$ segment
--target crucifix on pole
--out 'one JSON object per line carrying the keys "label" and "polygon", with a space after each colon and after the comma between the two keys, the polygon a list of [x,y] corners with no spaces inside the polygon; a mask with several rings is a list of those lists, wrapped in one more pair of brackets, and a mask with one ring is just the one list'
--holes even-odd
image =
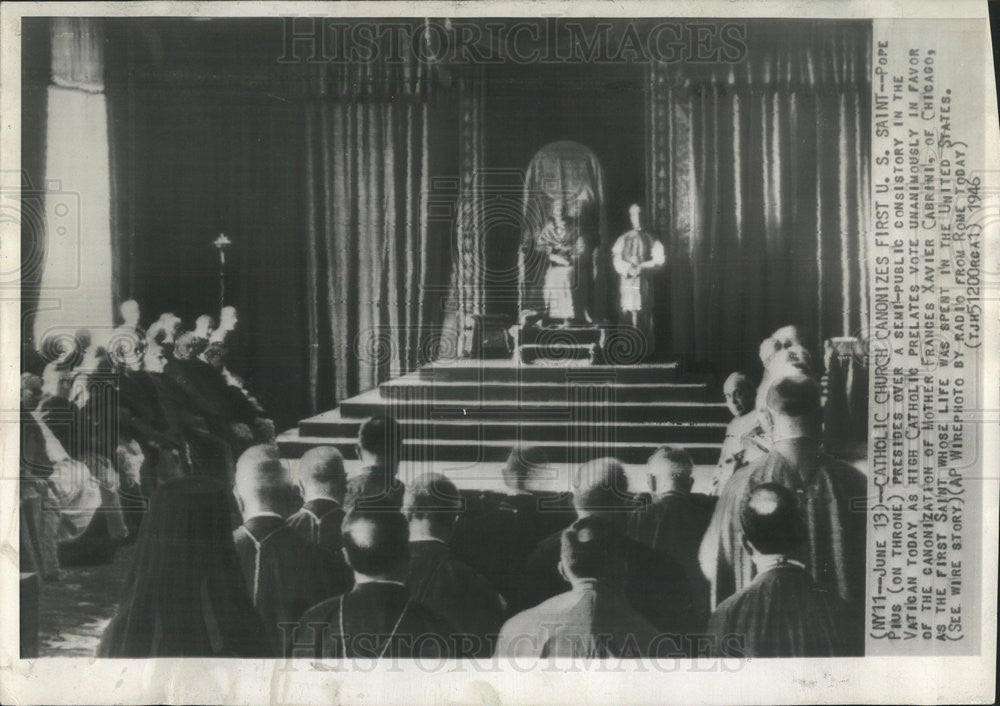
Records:
{"label": "crucifix on pole", "polygon": [[219,255],[219,310],[221,311],[224,306],[225,292],[225,271],[226,263],[225,252],[227,247],[231,244],[231,240],[223,233],[220,233],[218,237],[213,241],[213,245],[217,248]]}

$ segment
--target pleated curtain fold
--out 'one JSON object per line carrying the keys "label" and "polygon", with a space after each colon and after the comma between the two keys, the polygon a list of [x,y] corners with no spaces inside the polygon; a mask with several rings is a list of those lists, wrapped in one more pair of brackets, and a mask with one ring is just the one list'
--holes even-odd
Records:
{"label": "pleated curtain fold", "polygon": [[667,236],[671,349],[696,360],[713,360],[721,371],[759,366],[755,359],[759,342],[782,324],[797,324],[803,332],[808,346],[818,358],[825,338],[858,334],[868,324],[867,239],[869,207],[870,95],[870,27],[863,23],[834,28],[819,26],[750,46],[746,60],[738,65],[695,68],[681,72],[659,64],[650,71],[650,191],[657,228]]}

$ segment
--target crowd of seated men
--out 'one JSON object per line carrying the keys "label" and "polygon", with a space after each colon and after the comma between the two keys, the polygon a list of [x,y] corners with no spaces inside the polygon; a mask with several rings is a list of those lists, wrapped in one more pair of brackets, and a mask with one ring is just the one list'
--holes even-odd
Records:
{"label": "crowd of seated men", "polygon": [[[339,450],[321,446],[304,453],[293,474],[273,443],[273,430],[247,386],[225,368],[224,340],[207,320],[182,334],[175,317],[163,317],[144,332],[133,324],[108,351],[82,350],[76,363],[50,362],[40,384],[27,380],[21,397],[33,440],[29,479],[44,497],[27,515],[36,547],[67,545],[62,527],[75,499],[65,490],[61,465],[94,479],[99,508],[81,530],[114,541],[130,531],[138,537],[135,554],[117,609],[100,642],[97,654],[109,657],[212,656],[308,658],[615,658],[717,656],[828,656],[861,654],[867,481],[861,473],[824,452],[820,386],[794,330],[768,338],[763,381],[756,394],[745,375],[730,376],[724,392],[735,416],[708,492],[695,492],[691,455],[679,447],[660,446],[647,460],[647,488],[631,487],[623,465],[613,457],[597,458],[570,469],[564,492],[538,490],[553,469],[539,449],[516,446],[502,470],[505,492],[461,491],[441,473],[400,477],[402,427],[390,416],[371,417],[358,430],[359,471],[349,477]],[[115,450],[93,445],[72,457],[73,439],[56,439],[50,408],[77,413],[76,429],[89,429],[87,397],[75,394],[76,384],[102,365],[117,373],[120,434]],[[136,523],[118,520],[126,482],[147,504]]]}
{"label": "crowd of seated men", "polygon": [[123,324],[99,339],[83,329],[68,340],[45,341],[35,361],[27,360],[21,379],[21,515],[23,570],[35,569],[46,581],[60,578],[62,566],[110,562],[116,548],[136,532],[155,487],[172,478],[202,474],[231,484],[236,458],[252,444],[274,442],[274,426],[244,381],[228,370],[226,339],[236,325],[235,310],[224,308],[217,327],[211,316],[200,316],[192,330],[184,331],[181,319],[167,312],[145,329],[140,325],[139,305],[130,299],[120,306]]}

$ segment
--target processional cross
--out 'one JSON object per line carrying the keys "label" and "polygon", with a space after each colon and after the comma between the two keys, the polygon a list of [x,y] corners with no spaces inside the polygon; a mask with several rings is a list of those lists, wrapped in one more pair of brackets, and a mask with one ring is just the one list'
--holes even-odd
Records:
{"label": "processional cross", "polygon": [[224,233],[220,233],[218,237],[212,243],[219,253],[219,311],[224,307],[225,287],[225,269],[226,265],[225,250],[232,242]]}

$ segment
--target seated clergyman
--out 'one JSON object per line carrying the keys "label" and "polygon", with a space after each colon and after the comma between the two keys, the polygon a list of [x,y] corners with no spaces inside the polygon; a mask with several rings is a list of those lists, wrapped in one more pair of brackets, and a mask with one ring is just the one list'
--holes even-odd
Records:
{"label": "seated clergyman", "polygon": [[740,514],[743,543],[756,568],[756,578],[747,586],[721,603],[710,618],[709,630],[716,653],[722,656],[772,657],[800,657],[843,656],[849,653],[838,618],[837,597],[818,587],[803,564],[793,558],[806,533],[794,492],[780,484],[766,483],[755,487],[744,500]]}
{"label": "seated clergyman", "polygon": [[552,471],[544,451],[536,447],[519,445],[515,447],[501,470],[506,490],[496,503],[480,514],[463,518],[451,542],[456,555],[475,569],[494,585],[509,602],[515,602],[522,565],[538,543],[552,533],[562,530],[575,519],[571,506],[560,494],[553,492],[542,492],[530,489],[539,479]]}
{"label": "seated clergyman", "polygon": [[320,446],[309,450],[299,459],[298,476],[304,502],[301,508],[287,518],[287,524],[304,538],[338,557],[342,547],[341,526],[344,516],[343,505],[347,481],[342,454],[333,446]]}
{"label": "seated clergyman", "polygon": [[451,648],[449,629],[445,621],[412,598],[404,582],[407,574],[409,556],[408,545],[409,534],[407,522],[400,512],[387,511],[384,507],[366,511],[351,511],[345,518],[342,529],[345,556],[354,573],[355,586],[349,593],[316,604],[302,616],[298,627],[286,643],[286,656],[309,658],[361,658],[366,659],[428,657],[449,657]]}
{"label": "seated clergyman", "polygon": [[238,460],[235,478],[235,491],[244,522],[232,535],[251,599],[263,621],[265,630],[276,652],[280,651],[283,629],[293,624],[311,606],[348,588],[350,584],[346,566],[336,564],[318,548],[301,537],[288,527],[284,520],[292,490],[287,471],[278,459],[275,447],[260,445],[249,448]]}
{"label": "seated clergyman", "polygon": [[622,535],[603,519],[591,516],[579,520],[561,534],[558,569],[569,585],[568,590],[518,614],[505,623],[499,635],[497,654],[502,657],[545,657],[634,658],[658,655],[670,641],[665,638],[661,640],[659,631],[631,607],[624,593],[624,557],[621,547]]}
{"label": "seated clergyman", "polygon": [[448,544],[463,506],[462,498],[454,484],[441,474],[424,474],[406,487],[403,512],[409,522],[410,538],[409,546],[410,558],[406,583],[414,600],[426,606],[446,620],[453,635],[467,635],[469,655],[484,657],[492,654],[493,641],[504,617],[504,601],[485,579],[469,566],[455,558]]}
{"label": "seated clergyman", "polygon": [[663,446],[656,450],[647,461],[647,472],[651,496],[648,504],[632,512],[629,518],[629,536],[663,556],[669,557],[683,567],[692,592],[693,616],[690,627],[700,630],[707,622],[709,603],[709,587],[698,565],[698,553],[701,540],[711,516],[711,507],[705,495],[691,493],[693,461],[689,453],[681,448]]}
{"label": "seated clergyman", "polygon": [[[592,516],[604,519],[620,536],[619,550],[625,561],[622,583],[630,605],[658,628],[665,631],[684,632],[690,629],[692,616],[690,590],[683,567],[667,555],[659,554],[626,535],[628,513],[636,507],[635,498],[629,493],[627,478],[620,462],[613,458],[599,458],[581,465],[574,473],[573,504],[579,519]],[[561,532],[556,532],[540,542],[524,563],[515,609],[524,610],[565,591],[568,584],[557,568],[560,554]]]}
{"label": "seated clergyman", "polygon": [[401,507],[405,486],[398,478],[398,468],[402,446],[402,433],[399,423],[388,414],[367,419],[360,427],[357,448],[362,464],[362,472],[349,480],[345,500],[345,509],[349,511],[356,508],[364,510],[380,508],[398,511]]}

